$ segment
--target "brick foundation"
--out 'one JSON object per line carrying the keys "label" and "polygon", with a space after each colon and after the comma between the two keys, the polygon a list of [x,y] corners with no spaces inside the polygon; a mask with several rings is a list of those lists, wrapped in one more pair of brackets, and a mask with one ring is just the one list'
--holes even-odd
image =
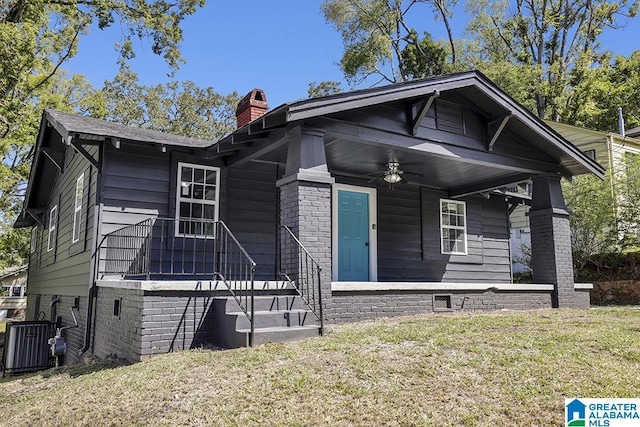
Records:
{"label": "brick foundation", "polygon": [[[134,289],[99,287],[94,345],[94,353],[98,358],[113,357],[123,358],[133,362],[146,359],[154,355],[195,348],[212,342],[214,329],[212,315],[214,292],[198,291],[146,291]],[[119,316],[114,314],[114,305],[116,300],[122,300]]]}
{"label": "brick foundation", "polygon": [[[334,292],[331,305],[325,314],[328,322],[332,323],[349,322],[404,315],[433,313],[437,311],[492,311],[505,309],[510,310],[526,310],[552,307],[551,292],[515,292],[511,291],[501,292],[497,291],[475,292],[405,292],[401,293],[387,292],[348,292]],[[451,310],[440,310],[434,309],[434,295],[448,295],[451,299]]]}

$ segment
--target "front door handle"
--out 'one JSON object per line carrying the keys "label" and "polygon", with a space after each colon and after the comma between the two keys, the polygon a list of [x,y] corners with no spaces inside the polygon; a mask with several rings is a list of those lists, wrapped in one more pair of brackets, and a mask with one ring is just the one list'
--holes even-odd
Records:
{"label": "front door handle", "polygon": [[365,246],[369,246],[369,243],[367,242],[365,242]]}

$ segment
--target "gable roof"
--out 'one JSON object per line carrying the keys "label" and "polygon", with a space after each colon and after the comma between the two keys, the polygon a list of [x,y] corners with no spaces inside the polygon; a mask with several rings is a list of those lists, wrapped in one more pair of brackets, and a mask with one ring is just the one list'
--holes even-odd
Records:
{"label": "gable roof", "polygon": [[26,273],[28,270],[28,264],[26,264],[19,266],[9,267],[5,269],[0,271],[0,280],[3,280],[10,277],[16,276],[22,273]]}
{"label": "gable roof", "polygon": [[465,90],[465,98],[484,107],[489,103],[496,114],[509,114],[548,143],[550,148],[555,151],[561,163],[574,175],[592,173],[604,179],[604,169],[596,162],[588,157],[539,118],[504,92],[479,71],[470,71],[455,74],[342,93],[284,104],[268,112],[263,116],[220,140],[217,144],[232,141],[240,136],[255,134],[287,125],[287,124],[313,118],[390,102],[415,99],[421,99],[437,92]]}
{"label": "gable roof", "polygon": [[[173,135],[153,130],[131,127],[111,122],[54,110],[45,110],[42,119],[24,205],[25,211],[30,208],[36,211],[38,207],[33,205],[31,194],[35,186],[39,199],[48,194],[45,187],[55,179],[55,166],[50,162],[42,161],[43,154],[47,156],[48,144],[69,145],[74,137],[90,142],[117,141],[121,140],[204,150],[206,154],[225,155],[252,147],[255,142],[267,145],[272,142],[271,132],[303,121],[333,116],[340,113],[382,104],[401,103],[408,106],[423,102],[428,98],[450,91],[462,97],[471,105],[477,106],[486,116],[487,122],[510,116],[506,127],[525,137],[526,141],[542,150],[559,165],[558,171],[567,176],[589,173],[604,178],[604,168],[586,155],[543,121],[500,89],[479,71],[466,72],[403,83],[348,92],[283,104],[216,142]],[[48,128],[52,128],[62,137],[56,142],[47,141],[45,137]],[[33,226],[33,220],[22,215],[14,226]],[[486,150],[491,151],[493,140]],[[407,130],[407,136],[411,136],[411,132]]]}
{"label": "gable roof", "polygon": [[626,131],[625,134],[631,137],[640,137],[640,126],[633,128]]}
{"label": "gable roof", "polygon": [[[624,136],[614,132],[609,132],[599,131],[587,128],[575,126],[549,120],[544,120],[548,125],[554,129],[569,141],[581,149],[586,145],[597,143],[601,143],[605,144],[610,137],[615,142],[632,150],[636,150],[640,149],[640,138],[635,137],[628,133]],[[640,131],[637,135],[640,136]]]}
{"label": "gable roof", "polygon": [[153,143],[165,145],[203,148],[212,145],[213,141],[175,135],[155,130],[129,126],[90,117],[83,116],[51,109],[46,109],[43,114],[43,118],[56,129],[65,141],[71,136],[75,134],[86,140],[102,140],[106,138],[112,138],[133,141]]}
{"label": "gable roof", "polygon": [[48,127],[52,127],[61,138],[57,144],[70,145],[72,138],[77,137],[85,141],[100,143],[104,141],[127,141],[139,143],[147,143],[165,146],[187,147],[194,149],[201,149],[213,145],[213,141],[175,135],[154,130],[134,127],[121,124],[52,109],[45,109],[42,116],[24,202],[24,212],[19,216],[14,224],[15,228],[31,226],[35,223],[33,218],[26,215],[26,210],[33,207],[31,201],[34,190],[41,195],[48,194],[53,185],[56,167],[50,162],[42,161],[43,154],[49,156],[46,151],[52,147],[45,145],[54,144],[45,137]]}

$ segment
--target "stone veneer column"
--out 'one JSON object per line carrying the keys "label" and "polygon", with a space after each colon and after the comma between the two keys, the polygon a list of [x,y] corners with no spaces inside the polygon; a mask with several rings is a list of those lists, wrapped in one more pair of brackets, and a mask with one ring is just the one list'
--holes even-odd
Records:
{"label": "stone veneer column", "polygon": [[531,230],[531,241],[533,276],[534,283],[543,284],[547,283],[555,285],[552,302],[554,307],[565,307],[582,308],[581,299],[575,294],[569,216],[564,200],[560,183],[560,177],[551,177],[534,178],[532,204],[529,214]]}
{"label": "stone veneer column", "polygon": [[280,189],[280,218],[281,224],[288,226],[315,260],[319,263],[322,269],[321,276],[322,296],[326,314],[326,307],[330,304],[331,292],[331,186],[335,181],[328,171],[324,147],[324,132],[319,130],[299,127],[290,130],[288,134],[288,153],[286,169],[284,177],[278,181],[277,185]]}

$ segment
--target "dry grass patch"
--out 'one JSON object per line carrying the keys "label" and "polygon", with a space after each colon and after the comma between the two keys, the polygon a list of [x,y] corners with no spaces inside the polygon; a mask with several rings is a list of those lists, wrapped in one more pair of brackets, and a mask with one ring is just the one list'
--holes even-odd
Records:
{"label": "dry grass patch", "polygon": [[165,355],[132,366],[98,365],[88,369],[62,370],[0,380],[0,411],[3,424],[50,425],[293,425],[432,425],[437,426],[562,425],[564,397],[636,397],[640,375],[640,310],[632,308],[600,308],[587,311],[553,310],[483,314],[437,315],[391,319],[332,327],[328,336],[290,344],[272,344],[250,349],[222,351],[199,350]]}

